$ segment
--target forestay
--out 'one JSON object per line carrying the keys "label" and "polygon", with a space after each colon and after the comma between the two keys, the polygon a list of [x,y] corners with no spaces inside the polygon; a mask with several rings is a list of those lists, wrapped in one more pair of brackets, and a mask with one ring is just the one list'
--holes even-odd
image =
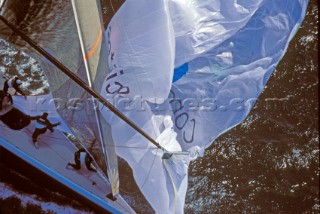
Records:
{"label": "forestay", "polygon": [[[193,159],[204,154],[204,149],[210,146],[218,136],[240,123],[245,119],[278,63],[284,54],[289,42],[299,27],[305,15],[308,0],[256,0],[240,1],[228,0],[224,1],[212,0],[203,1],[197,0],[162,0],[154,2],[146,0],[127,0],[114,17],[107,29],[107,38],[109,46],[109,64],[111,72],[106,78],[100,93],[106,98],[116,100],[115,105],[133,121],[156,139],[170,139],[177,140],[182,150],[190,152],[190,157],[173,155],[168,159],[162,160],[162,151],[158,150],[117,117],[106,111],[103,115],[112,125],[112,133],[117,146],[117,153],[126,160],[132,168],[137,183],[145,196],[157,213],[182,213],[187,186],[187,172],[189,158]],[[174,126],[174,133],[170,128],[165,130],[163,120],[171,116]],[[165,137],[161,136],[162,133],[170,133]],[[167,161],[171,162],[169,170]],[[165,141],[159,144],[166,145]]]}

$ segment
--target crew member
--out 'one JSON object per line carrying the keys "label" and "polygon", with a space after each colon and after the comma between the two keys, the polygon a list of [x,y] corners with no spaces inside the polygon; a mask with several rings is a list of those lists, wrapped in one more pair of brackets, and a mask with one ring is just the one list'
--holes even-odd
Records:
{"label": "crew member", "polygon": [[50,123],[50,122],[47,118],[48,114],[49,113],[45,112],[40,116],[35,116],[31,117],[31,120],[36,120],[36,127],[32,135],[33,142],[36,148],[38,148],[37,141],[37,137],[42,134],[44,134],[47,130],[48,128],[51,132],[55,131],[53,129],[53,127],[60,125],[60,122],[54,124]]}
{"label": "crew member", "polygon": [[14,95],[17,95],[17,92],[24,96],[26,100],[26,96],[24,92],[22,92],[21,88],[20,90],[20,85],[22,84],[21,80],[16,76],[15,76],[11,78],[6,80],[4,83],[3,91],[8,92],[8,89],[11,88],[15,89],[15,91]]}
{"label": "crew member", "polygon": [[5,91],[0,90],[0,111],[4,110],[8,107],[12,106],[13,104],[13,100],[11,95]]}
{"label": "crew member", "polygon": [[74,159],[75,163],[74,164],[72,163],[68,163],[67,166],[70,166],[77,170],[79,170],[81,167],[81,163],[80,156],[81,158],[81,153],[85,153],[85,164],[88,170],[96,172],[96,169],[92,168],[91,164],[93,160],[91,156],[86,152],[84,148],[82,148],[80,149],[74,153]]}

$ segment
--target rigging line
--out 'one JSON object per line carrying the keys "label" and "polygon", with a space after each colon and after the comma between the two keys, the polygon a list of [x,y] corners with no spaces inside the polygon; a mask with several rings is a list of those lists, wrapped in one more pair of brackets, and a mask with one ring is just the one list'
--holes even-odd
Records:
{"label": "rigging line", "polygon": [[[133,74],[134,77],[139,89],[139,93],[140,92],[142,98],[142,91],[140,83],[137,77],[137,75]],[[136,52],[132,46],[128,36],[127,33],[127,31],[124,31],[124,35],[125,35],[129,45],[131,49],[134,53],[136,53]],[[151,118],[151,123],[154,135],[157,136],[157,132],[155,126],[155,125],[152,120]],[[137,56],[137,55],[138,54],[134,54],[135,57],[137,62],[139,62],[141,68],[142,66],[143,68],[143,63],[141,61]],[[149,117],[152,118],[152,114],[148,111],[146,111]],[[144,101],[147,106],[146,100]]]}
{"label": "rigging line", "polygon": [[112,2],[112,0],[109,0],[113,13],[114,15],[115,13],[115,12]]}
{"label": "rigging line", "polygon": [[55,58],[52,56],[46,51],[41,47],[38,45],[30,38],[9,22],[2,16],[0,14],[0,20],[4,23],[11,29],[27,42],[30,45],[42,55],[45,57],[56,66],[69,77],[80,86],[97,99],[105,106],[108,108],[121,119],[129,125],[143,136],[157,147],[162,150],[166,151],[163,147],[147,134],[140,128],[135,124],[121,112],[105,99],[91,88],[86,85],[86,83],[81,80],[77,75],[72,72]]}
{"label": "rigging line", "polygon": [[[67,163],[68,163],[68,160],[66,159],[57,152],[54,148],[50,146],[51,145],[45,142],[46,141],[38,140],[38,142],[40,142],[46,145],[58,156]],[[96,166],[95,166],[97,170],[98,175],[102,177],[103,177],[104,180],[106,180],[106,178],[103,174],[102,175],[100,171],[101,171],[100,167],[96,164]],[[95,181],[89,177],[88,177],[84,175],[85,174],[79,173],[87,179],[91,181]],[[96,188],[100,190],[102,192],[104,192],[104,190],[97,185],[96,184]],[[80,172],[76,171],[74,172],[78,172],[78,173]],[[81,166],[83,166],[82,164]]]}
{"label": "rigging line", "polygon": [[[59,130],[61,134],[65,137],[65,140],[70,143],[74,145],[76,149],[79,149],[78,146],[75,145],[78,144],[84,149],[85,149],[86,153],[90,155],[93,160],[94,164],[95,162],[95,167],[97,170],[97,174],[98,172],[99,176],[103,178],[104,180],[105,181],[110,184],[110,183],[107,176],[105,175],[104,171],[103,171],[98,163],[94,157],[93,154],[91,154],[88,150],[85,145],[82,144],[80,140],[76,139],[78,140],[75,142],[72,141],[68,139],[68,138],[64,133],[63,131]],[[46,137],[50,138],[50,136],[43,136]],[[96,149],[90,149],[92,151]],[[99,148],[95,148],[97,149]]]}
{"label": "rigging line", "polygon": [[[96,49],[100,41],[102,42],[102,37],[101,39],[102,33],[102,28],[100,25],[100,29],[99,34],[91,49],[87,54],[85,53],[84,42],[80,25],[78,13],[75,2],[75,0],[72,0],[72,5],[75,16],[76,25],[78,30],[78,34],[84,62],[88,83],[90,88],[92,88],[91,73],[89,68],[88,61],[87,61],[94,52]],[[102,130],[101,126],[101,122],[98,116],[97,108],[94,107],[95,116],[96,121],[97,123],[99,136],[103,154],[104,156],[104,161],[107,166],[107,168],[110,168],[108,163],[109,163],[107,159],[107,154],[105,150],[105,144],[102,132],[100,131]],[[91,96],[93,105],[94,106],[94,98],[95,97]]]}
{"label": "rigging line", "polygon": [[[105,146],[109,147],[122,148],[133,149],[150,150],[155,150],[159,148],[150,148],[142,147],[126,146],[122,146],[110,145],[108,144]],[[71,141],[66,138],[53,137],[51,136],[43,135],[45,136],[41,136],[49,139],[54,139],[70,142],[74,144],[75,144],[75,143]],[[22,132],[28,134],[29,134],[29,132],[22,130],[13,130],[16,131]],[[0,127],[2,127],[6,128],[8,127],[4,125],[0,125]],[[81,143],[80,144],[78,140],[77,143],[78,143],[83,147],[84,147]]]}
{"label": "rigging line", "polygon": [[125,190],[120,188],[120,190],[121,190],[127,194],[135,194],[139,192],[140,192],[146,183],[151,172],[151,169],[154,167],[152,167],[154,164],[154,162],[158,153],[159,150],[157,148],[156,155],[155,153],[150,169],[149,167],[149,171],[142,185],[140,186],[142,187],[139,187],[140,190],[134,192],[130,192],[130,193],[125,191]]}
{"label": "rigging line", "polygon": [[[54,151],[57,155],[58,156],[63,160],[68,161],[55,150],[50,146],[51,145],[45,142],[46,141],[38,140],[38,142],[41,142],[49,147],[50,147],[50,149]],[[32,132],[30,130],[26,129],[26,131],[17,130],[25,133],[27,134]],[[6,140],[9,142],[10,142],[8,139]]]}
{"label": "rigging line", "polygon": [[[107,178],[103,172],[99,165],[93,157],[92,157],[95,164],[95,166],[100,177],[102,177],[105,181],[109,182]],[[59,156],[59,157],[67,162],[69,162],[59,154],[54,148],[50,146],[52,144],[48,144],[44,141],[40,139],[40,140],[37,141],[45,144]],[[58,139],[60,138],[55,137],[51,137],[46,135],[42,136],[41,137],[41,138]],[[65,138],[60,140],[66,140],[69,144],[70,143],[75,146],[76,149],[78,149],[73,142],[72,142],[65,137]],[[26,131],[21,131],[28,134],[27,131],[31,134],[31,131],[28,129],[27,128]],[[81,143],[79,143],[82,147],[86,149]],[[103,192],[104,191],[100,188],[97,189],[99,189]],[[87,150],[86,150],[90,155],[91,156],[92,156]],[[60,132],[62,131],[59,132],[62,134],[64,134]],[[20,131],[22,130],[17,130]]]}
{"label": "rigging line", "polygon": [[[151,118],[150,122],[151,122],[152,129],[154,136],[157,136],[157,128],[156,130],[155,125],[152,119],[152,115],[147,109],[147,113],[149,117],[150,118]],[[137,77],[137,75],[133,74],[135,75],[133,75],[138,86],[139,91],[142,97],[142,91],[140,83]],[[137,58],[137,54],[133,55],[135,56],[136,60],[141,66],[142,67],[143,67],[142,64],[141,60],[139,60],[138,56]],[[132,51],[135,52],[135,51],[130,42],[128,42],[129,45]],[[150,167],[149,174],[151,170],[151,168],[153,168],[154,161],[153,161],[151,166]],[[128,36],[126,32],[126,30],[124,35],[125,35],[128,41],[129,41]],[[145,105],[147,105],[147,103],[145,100]],[[155,159],[156,155],[156,153],[154,156]],[[147,178],[149,176],[148,174]]]}
{"label": "rigging line", "polygon": [[[150,119],[151,117],[151,120],[150,120],[154,136],[157,136],[157,128],[156,130],[155,125],[152,119],[152,114],[147,109],[147,113]],[[158,151],[157,151],[155,155],[154,153],[154,158],[152,163],[150,167],[148,175],[144,183],[141,188],[142,190],[142,188],[146,182],[147,179],[150,173],[152,168],[153,168],[154,161]],[[142,97],[142,91],[140,83],[137,77],[137,75],[133,74],[135,75],[133,75],[135,79],[139,89],[141,95]],[[137,54],[134,55],[134,56],[141,66],[142,67],[143,67],[141,61],[137,56]],[[129,45],[133,52],[135,52],[133,47],[132,46],[130,42],[129,43]],[[125,36],[128,38],[126,31],[125,32]],[[147,103],[145,100],[145,105],[147,105]],[[129,41],[129,39],[127,40]]]}

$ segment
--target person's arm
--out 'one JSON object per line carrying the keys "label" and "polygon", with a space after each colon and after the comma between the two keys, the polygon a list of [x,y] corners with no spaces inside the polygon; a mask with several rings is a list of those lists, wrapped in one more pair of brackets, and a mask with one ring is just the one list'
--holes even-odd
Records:
{"label": "person's arm", "polygon": [[59,122],[52,124],[46,117],[45,121],[47,122],[45,122],[47,126],[48,129],[52,132],[53,132],[53,128],[61,124],[60,122]]}
{"label": "person's arm", "polygon": [[32,120],[36,120],[40,118],[40,116],[30,116],[31,121]]}
{"label": "person's arm", "polygon": [[18,85],[15,85],[14,88],[16,91],[17,92],[24,96],[26,99],[26,96],[24,92],[22,91]]}
{"label": "person's arm", "polygon": [[51,127],[55,127],[61,124],[61,122],[56,122],[58,123],[51,124]]}

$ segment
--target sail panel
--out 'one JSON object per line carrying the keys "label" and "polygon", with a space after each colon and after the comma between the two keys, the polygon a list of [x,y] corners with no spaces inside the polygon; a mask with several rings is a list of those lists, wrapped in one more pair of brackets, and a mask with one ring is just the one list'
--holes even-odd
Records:
{"label": "sail panel", "polygon": [[4,7],[5,0],[0,0],[0,15],[1,13],[3,5]]}
{"label": "sail panel", "polygon": [[96,0],[91,1],[81,0],[72,0],[73,9],[74,11],[74,15],[77,26],[80,39],[80,46],[82,43],[82,49],[84,60],[88,61],[90,76],[91,76],[91,82],[95,77],[100,56],[101,45],[103,36],[103,28],[101,18],[102,18],[100,13],[101,9]]}
{"label": "sail panel", "polygon": [[[308,2],[307,0],[282,0],[234,1],[164,0],[151,3],[146,0],[127,0],[112,21],[106,32],[106,41],[109,47],[108,59],[111,72],[103,79],[93,80],[102,85],[101,93],[106,99],[117,100],[116,106],[127,116],[152,137],[156,140],[164,131],[164,117],[171,115],[177,139],[183,151],[191,151],[191,158],[203,155],[204,149],[211,145],[217,137],[243,121],[249,113],[277,64],[284,54],[289,42],[303,20]],[[117,153],[127,161],[133,170],[135,180],[143,193],[156,212],[182,213],[187,186],[185,182],[187,178],[188,159],[179,159],[172,155],[173,159],[163,160],[164,153],[149,142],[116,116],[102,108],[101,113],[110,126]],[[96,124],[94,114],[74,114],[67,111],[60,111],[68,120],[78,122],[90,116],[88,120]],[[87,78],[82,56],[78,53],[74,72],[85,80]],[[73,126],[75,132],[80,138],[83,131],[93,139],[99,135],[91,130],[82,130],[83,123]],[[172,85],[173,69],[188,64],[187,69]],[[61,80],[57,85],[65,91],[74,87],[71,82]],[[65,97],[75,96],[87,99],[92,98],[80,90]],[[55,70],[47,63],[48,76],[54,77]],[[58,57],[55,48],[49,45],[48,50]],[[138,108],[128,109],[128,104],[138,104]],[[24,23],[20,19],[11,19],[18,23]],[[80,52],[80,46],[73,46]],[[150,18],[155,17],[153,25]],[[91,109],[92,101],[87,104]],[[25,31],[35,38],[34,34]],[[90,138],[82,140],[90,142]],[[131,101],[137,95],[137,100]]]}
{"label": "sail panel", "polygon": [[[118,89],[122,95],[134,97],[135,96],[141,96],[146,99],[150,99],[149,102],[161,103],[168,95],[170,88],[169,84],[172,80],[173,75],[174,49],[173,31],[168,12],[167,7],[164,1],[159,1],[153,2],[144,0],[138,3],[135,1],[126,1],[112,19],[107,30],[109,53],[108,60],[111,70],[124,71],[113,77],[114,81],[122,85],[115,86],[108,92],[115,93]],[[124,86],[130,84],[130,89]]]}
{"label": "sail panel", "polygon": [[[187,104],[179,106],[173,113],[178,140],[184,150],[192,149],[196,146],[203,148],[198,153],[203,154],[204,149],[210,146],[217,137],[243,121],[249,113],[279,61],[283,56],[290,40],[297,30],[304,17],[308,1],[298,0],[294,1],[288,0],[286,1],[264,1],[263,3],[248,1],[241,3],[236,7],[244,8],[231,16],[242,18],[244,10],[250,18],[244,25],[230,18],[230,23],[238,30],[236,34],[231,34],[227,39],[223,34],[221,42],[212,47],[207,45],[207,39],[197,41],[195,51],[200,47],[206,49],[205,54],[195,57],[195,52],[188,52],[189,57],[185,57],[187,50],[182,54],[176,53],[177,58],[192,59],[181,63],[188,63],[188,72],[172,85],[171,98],[182,100],[190,99],[199,104],[198,108],[193,109]],[[204,26],[200,25],[197,32],[190,33],[190,38],[202,38],[201,33],[206,30]],[[234,10],[226,8],[220,12],[225,13]],[[171,105],[178,105],[177,101],[173,101]],[[176,41],[182,38],[176,35]],[[183,44],[183,41],[177,41],[177,44]],[[187,117],[181,116],[184,113]]]}
{"label": "sail panel", "polygon": [[[190,151],[190,159],[194,159],[204,154],[204,150],[211,145],[216,138],[244,120],[250,111],[276,66],[284,54],[289,42],[304,18],[308,0],[286,0],[282,1],[270,0],[229,1],[165,0],[152,5],[140,0],[127,0],[114,17],[107,28],[110,52],[109,61],[111,72],[106,78],[101,93],[106,99],[123,98],[121,102],[117,102],[117,107],[128,117],[156,139],[164,133],[164,117],[171,116],[177,138],[183,151]],[[187,188],[183,181],[187,175],[187,160],[185,167],[181,167],[183,160],[167,163],[152,145],[115,116],[107,112],[102,112],[107,121],[112,123],[112,133],[117,146],[117,153],[127,161],[132,168],[135,179],[142,192],[156,212],[183,213],[183,204],[177,208],[170,202],[183,203]],[[173,75],[172,70],[186,64],[186,69],[172,84],[172,78],[162,79],[165,83],[158,80],[156,69],[161,68],[162,75]],[[156,24],[152,25],[145,18],[152,14],[156,18],[151,20]],[[165,99],[160,102],[145,101],[152,98]],[[157,31],[162,26],[167,26],[167,30]],[[161,47],[168,57],[161,56]],[[184,173],[176,173],[177,169],[183,169]],[[170,56],[175,66],[170,66]],[[157,192],[157,198],[152,197],[153,192]],[[144,34],[135,33],[136,28]],[[158,32],[153,39],[152,32]],[[144,108],[136,108],[135,103]],[[157,184],[152,180],[157,176]],[[140,100],[132,99],[137,95]],[[170,91],[166,90],[169,84]],[[125,147],[135,147],[130,149]]]}
{"label": "sail panel", "polygon": [[[30,0],[24,1],[14,0],[16,1],[7,0],[3,13],[3,17],[16,26],[25,34],[80,78],[81,78],[84,84],[89,85],[89,83],[82,54],[71,2],[69,1],[44,1]],[[90,95],[80,86],[72,80],[48,60],[37,52],[1,22],[0,28],[6,30],[0,31],[0,35],[10,43],[30,54],[38,61],[43,69],[48,80],[50,89],[58,112],[72,132],[93,157],[105,174],[107,171],[103,150],[100,142],[98,130],[99,130],[94,111],[95,106]]]}
{"label": "sail panel", "polygon": [[[107,48],[104,35],[103,24],[101,14],[101,8],[100,3],[95,0],[79,0],[75,1],[73,0],[72,3],[75,19],[77,26],[81,48],[84,60],[85,69],[87,73],[88,85],[96,91],[100,91],[101,89],[103,77],[107,76],[109,72],[107,61]],[[93,110],[96,118],[97,126],[97,132],[99,132],[99,136],[103,152],[107,159],[106,161],[108,168],[108,176],[111,182],[112,192],[114,196],[119,193],[119,177],[117,156],[115,152],[115,146],[111,134],[111,130],[110,126],[100,115],[99,109],[97,107],[98,105],[92,97]]]}

